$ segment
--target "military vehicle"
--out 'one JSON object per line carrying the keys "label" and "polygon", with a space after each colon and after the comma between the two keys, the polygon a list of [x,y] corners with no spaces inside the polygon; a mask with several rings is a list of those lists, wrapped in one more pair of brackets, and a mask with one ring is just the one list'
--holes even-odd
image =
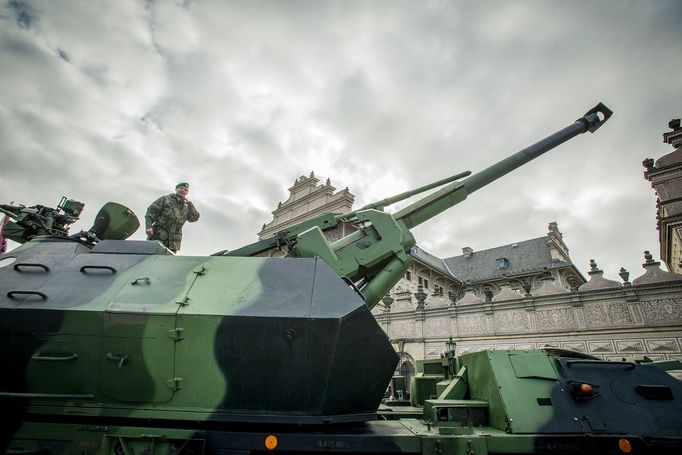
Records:
{"label": "military vehicle", "polygon": [[[2,205],[0,211],[11,218],[3,233],[22,245],[0,257],[0,451],[15,455],[70,453],[127,455],[284,452],[487,454],[491,453],[634,453],[680,449],[682,438],[680,384],[655,366],[601,361],[565,353],[538,351],[480,352],[445,361],[415,378],[413,406],[379,406],[399,358],[370,311],[407,270],[415,241],[409,230],[464,200],[467,195],[581,133],[597,131],[612,113],[601,103],[571,125],[476,174],[464,173],[345,214],[328,214],[283,230],[275,236],[232,251],[222,251],[208,257],[176,256],[156,241],[125,240],[140,226],[133,212],[121,205],[109,202],[98,214],[92,228],[70,236],[67,227],[78,219],[83,204],[64,198],[58,207]],[[391,215],[382,209],[389,204],[437,186],[443,187]],[[346,221],[355,224],[357,232],[330,244],[323,233]],[[258,256],[275,247],[287,254],[280,258]]]}

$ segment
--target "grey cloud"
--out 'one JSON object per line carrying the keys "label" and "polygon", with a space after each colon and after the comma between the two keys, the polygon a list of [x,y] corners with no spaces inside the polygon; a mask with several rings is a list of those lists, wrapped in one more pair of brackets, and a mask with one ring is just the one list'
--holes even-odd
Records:
{"label": "grey cloud", "polygon": [[[592,256],[609,275],[622,264],[638,273],[642,249],[655,249],[654,193],[641,175],[641,160],[670,152],[659,141],[669,118],[678,117],[682,90],[676,78],[682,68],[679,2],[561,1],[499,2],[315,2],[120,2],[98,7],[88,1],[77,4],[15,2],[1,13],[9,26],[0,31],[0,64],[11,69],[0,74],[0,142],[4,160],[0,175],[7,184],[2,197],[34,203],[59,192],[86,200],[89,217],[107,200],[119,200],[142,216],[147,205],[181,178],[193,181],[192,194],[203,211],[202,220],[189,228],[182,254],[205,254],[251,242],[295,178],[312,170],[357,194],[356,206],[468,169],[477,171],[568,124],[601,99],[617,113],[597,134],[582,136],[473,195],[466,202],[415,231],[419,243],[439,256],[457,255],[463,245],[481,249],[545,234],[548,221],[558,221],[578,267],[585,271]],[[30,29],[16,25],[18,11],[30,13]]]}
{"label": "grey cloud", "polygon": [[20,0],[10,0],[7,2],[7,6],[12,13],[15,19],[17,25],[21,28],[25,29],[29,29],[33,23],[37,18],[36,12],[28,4],[28,2]]}
{"label": "grey cloud", "polygon": [[70,62],[70,58],[68,54],[68,53],[61,49],[58,49],[57,52],[58,56],[67,63]]}

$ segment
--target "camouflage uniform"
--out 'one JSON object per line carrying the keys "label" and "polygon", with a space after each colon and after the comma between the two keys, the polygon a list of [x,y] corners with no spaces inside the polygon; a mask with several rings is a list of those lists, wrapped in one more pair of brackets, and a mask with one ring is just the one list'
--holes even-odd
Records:
{"label": "camouflage uniform", "polygon": [[182,237],[182,227],[186,221],[193,222],[197,221],[200,215],[194,206],[192,202],[183,200],[175,194],[169,194],[156,199],[148,208],[145,217],[145,229],[153,228],[154,232],[148,239],[151,240],[157,240],[172,251],[177,252],[180,248]]}

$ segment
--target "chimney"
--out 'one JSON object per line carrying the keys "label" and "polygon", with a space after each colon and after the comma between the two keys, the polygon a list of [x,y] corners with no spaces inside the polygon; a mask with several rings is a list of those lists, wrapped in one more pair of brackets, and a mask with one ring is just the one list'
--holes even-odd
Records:
{"label": "chimney", "polygon": [[465,258],[471,257],[473,254],[473,249],[469,247],[464,247],[463,249],[462,247],[463,254]]}

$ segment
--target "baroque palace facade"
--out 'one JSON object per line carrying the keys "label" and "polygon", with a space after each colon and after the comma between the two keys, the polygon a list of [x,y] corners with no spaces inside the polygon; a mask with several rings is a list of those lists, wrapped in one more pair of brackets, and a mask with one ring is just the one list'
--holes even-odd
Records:
{"label": "baroque palace facade", "polygon": [[[619,280],[606,279],[596,263],[591,261],[587,280],[570,260],[568,248],[556,223],[551,222],[545,236],[480,251],[464,248],[461,255],[439,258],[416,246],[411,250],[412,264],[408,272],[373,310],[375,317],[394,345],[401,358],[397,372],[408,379],[413,374],[416,359],[439,358],[450,336],[457,344],[457,353],[491,349],[533,349],[552,347],[581,351],[606,360],[632,360],[647,357],[652,360],[682,360],[682,275],[664,271],[649,252],[645,252],[642,273],[631,281],[629,272],[621,268]],[[673,131],[664,134],[664,141],[671,144],[676,150],[654,162],[651,158],[644,161],[645,175],[658,195],[658,221],[661,245],[661,256],[670,271],[682,272],[682,130],[679,119],[669,122]],[[337,192],[328,178],[324,184],[312,173],[298,178],[289,189],[289,198],[273,212],[273,221],[264,225],[258,237],[265,238],[288,226],[323,213],[342,213],[351,211],[354,197],[347,188]],[[325,233],[332,242],[354,231],[354,226],[344,225],[334,231]]]}

